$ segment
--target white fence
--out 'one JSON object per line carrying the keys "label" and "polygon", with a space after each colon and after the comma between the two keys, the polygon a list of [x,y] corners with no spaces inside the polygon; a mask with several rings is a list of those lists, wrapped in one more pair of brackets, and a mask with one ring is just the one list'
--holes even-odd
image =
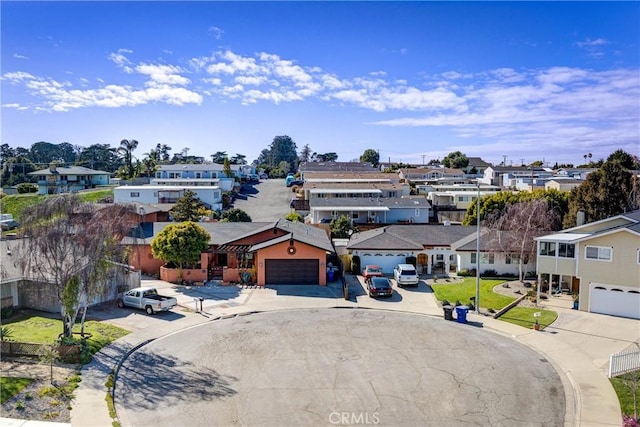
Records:
{"label": "white fence", "polygon": [[630,351],[610,355],[609,372],[608,376],[610,378],[622,375],[633,371],[640,370],[640,351]]}

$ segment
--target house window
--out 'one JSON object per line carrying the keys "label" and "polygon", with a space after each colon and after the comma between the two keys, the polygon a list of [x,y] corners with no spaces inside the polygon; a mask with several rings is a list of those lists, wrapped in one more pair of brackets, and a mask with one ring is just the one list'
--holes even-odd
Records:
{"label": "house window", "polygon": [[472,253],[470,254],[471,256],[470,263],[473,264],[477,264],[476,255],[476,253]]}
{"label": "house window", "polygon": [[575,256],[575,245],[573,244],[563,243],[559,243],[558,248],[558,257],[569,258],[574,258]]}
{"label": "house window", "polygon": [[492,253],[488,253],[490,254],[481,254],[481,263],[484,264],[494,264],[495,259],[495,255]]}
{"label": "house window", "polygon": [[333,218],[337,218],[338,214],[338,212],[334,210],[335,211],[331,211],[331,217]]}
{"label": "house window", "polygon": [[388,197],[390,198],[394,198],[397,197],[397,193],[395,191],[391,191],[388,193]]}
{"label": "house window", "polygon": [[202,177],[202,176],[201,172],[195,172],[195,178],[197,179],[201,179]]}
{"label": "house window", "polygon": [[585,253],[585,258],[589,260],[611,261],[612,257],[612,248],[608,247],[588,246],[587,245]]}
{"label": "house window", "polygon": [[505,263],[508,264],[519,264],[520,259],[520,255],[515,253],[508,253],[507,255],[506,253],[506,258]]}
{"label": "house window", "polygon": [[556,248],[556,243],[554,242],[541,242],[540,245],[540,251],[539,255],[544,256],[555,256]]}
{"label": "house window", "polygon": [[418,208],[415,209],[415,215],[413,216],[419,217],[420,215],[420,209]]}
{"label": "house window", "polygon": [[130,197],[140,197],[140,193],[138,192],[130,192]]}
{"label": "house window", "polygon": [[353,212],[352,215],[352,219],[356,220],[359,219],[359,213],[357,212]]}

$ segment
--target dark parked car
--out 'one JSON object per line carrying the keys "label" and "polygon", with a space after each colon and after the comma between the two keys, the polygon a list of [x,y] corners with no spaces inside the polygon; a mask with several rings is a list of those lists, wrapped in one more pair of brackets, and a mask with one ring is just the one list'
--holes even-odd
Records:
{"label": "dark parked car", "polygon": [[393,294],[393,290],[391,281],[387,278],[383,277],[372,277],[367,283],[368,293],[370,297],[375,297],[382,296],[391,297]]}

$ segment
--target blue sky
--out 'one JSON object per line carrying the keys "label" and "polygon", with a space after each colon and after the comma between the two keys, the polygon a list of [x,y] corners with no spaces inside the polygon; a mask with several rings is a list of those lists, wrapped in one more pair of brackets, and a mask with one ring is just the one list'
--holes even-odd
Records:
{"label": "blue sky", "polygon": [[580,164],[588,152],[595,159],[604,158],[617,149],[640,155],[640,2],[75,2],[1,2],[1,119],[2,143],[26,148],[39,141],[87,146],[98,143],[117,146],[122,138],[139,140],[136,156],[141,157],[158,143],[206,157],[217,151],[245,154],[250,162],[279,135],[289,135],[301,149],[307,143],[316,153],[337,152],[341,161],[356,159],[368,148],[378,149],[382,160],[422,163],[458,150],[496,164],[506,158],[509,165],[539,161]]}

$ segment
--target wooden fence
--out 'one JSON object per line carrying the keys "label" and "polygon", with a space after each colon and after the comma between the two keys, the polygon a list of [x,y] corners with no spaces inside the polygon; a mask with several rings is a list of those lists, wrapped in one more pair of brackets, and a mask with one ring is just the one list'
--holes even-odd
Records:
{"label": "wooden fence", "polygon": [[[11,357],[32,357],[36,358],[40,356],[42,349],[50,346],[45,344],[28,343],[8,341],[1,341],[1,355]],[[76,363],[79,361],[80,353],[80,345],[58,345],[54,347],[62,360],[69,362]]]}

